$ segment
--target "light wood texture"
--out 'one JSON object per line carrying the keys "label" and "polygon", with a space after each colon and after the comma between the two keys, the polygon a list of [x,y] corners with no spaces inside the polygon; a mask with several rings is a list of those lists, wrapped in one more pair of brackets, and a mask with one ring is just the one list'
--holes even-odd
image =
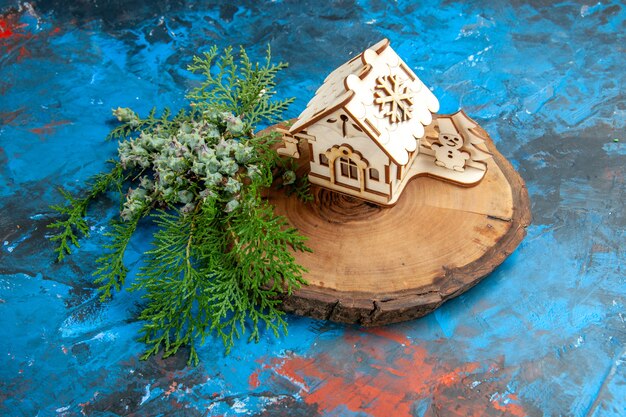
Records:
{"label": "light wood texture", "polygon": [[484,139],[475,122],[462,112],[433,120],[433,115],[440,107],[436,97],[389,45],[388,40],[384,39],[333,71],[325,80],[298,119],[283,135],[284,147],[278,149],[279,154],[299,158],[295,146],[299,135],[306,134],[310,153],[310,182],[325,188],[357,197],[384,206],[394,206],[412,177],[426,175],[468,186],[476,184],[484,177],[486,166],[484,161],[490,157],[483,146]]}
{"label": "light wood texture", "polygon": [[[446,300],[467,290],[501,263],[520,243],[530,222],[530,206],[524,182],[486,136],[486,149],[494,156],[486,161],[487,171],[483,180],[474,187],[468,188],[427,177],[416,178],[407,184],[401,197],[393,207],[383,207],[320,187],[312,187],[317,201],[306,204],[280,190],[271,189],[268,198],[277,213],[286,216],[290,223],[309,239],[307,243],[313,253],[295,253],[297,261],[310,271],[304,276],[310,284],[284,300],[283,306],[286,311],[334,321],[375,325],[401,321],[421,316],[433,310]],[[308,145],[300,142],[299,175],[306,175],[309,165]]]}

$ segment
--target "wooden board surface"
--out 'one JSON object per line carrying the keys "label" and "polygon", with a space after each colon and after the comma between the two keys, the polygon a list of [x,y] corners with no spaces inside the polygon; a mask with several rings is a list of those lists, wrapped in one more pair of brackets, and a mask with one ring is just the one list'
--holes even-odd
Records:
{"label": "wooden board surface", "polygon": [[[309,270],[305,277],[309,284],[284,300],[283,309],[292,313],[336,321],[372,325],[391,323],[419,317],[433,310],[446,300],[467,290],[488,274],[514,250],[523,238],[531,217],[527,192],[523,181],[489,139],[486,144],[495,157],[489,161],[485,179],[475,187],[466,188],[427,177],[416,178],[409,183],[395,207],[382,207],[314,186],[315,203],[303,203],[294,196],[288,197],[283,190],[271,189],[268,198],[277,213],[286,216],[291,224],[307,237],[312,253],[295,252],[296,260]],[[306,174],[308,157],[307,146],[300,146],[299,175]]]}

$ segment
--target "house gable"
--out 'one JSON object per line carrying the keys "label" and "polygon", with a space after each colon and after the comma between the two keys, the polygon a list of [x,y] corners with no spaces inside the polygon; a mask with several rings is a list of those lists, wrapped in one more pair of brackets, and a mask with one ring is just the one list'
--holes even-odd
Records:
{"label": "house gable", "polygon": [[[340,178],[341,173],[335,169],[334,163],[338,156],[351,156],[339,153],[348,148],[351,154],[358,155],[354,160],[360,171],[358,175],[360,183],[359,192],[364,193],[375,193],[381,198],[390,195],[390,187],[386,180],[385,173],[390,163],[390,159],[381,147],[366,134],[343,109],[338,109],[317,122],[307,129],[307,133],[316,139],[309,142],[311,155],[310,160],[310,170],[311,182],[336,189],[349,185]],[[365,164],[360,164],[361,160]]]}
{"label": "house gable", "polygon": [[424,135],[424,126],[429,124],[432,120],[431,112],[437,112],[439,105],[437,99],[393,50],[385,39],[341,66],[330,74],[294,125],[290,128],[290,133],[295,134],[316,123],[342,107],[360,128],[398,165],[406,165],[409,160],[409,154],[417,149],[418,140]]}
{"label": "house gable", "polygon": [[339,144],[346,142],[370,156],[376,155],[376,160],[384,160],[385,164],[389,163],[389,156],[387,150],[376,141],[372,139],[371,134],[367,132],[367,128],[362,122],[354,118],[347,109],[343,107],[329,113],[308,128],[308,133],[316,137],[316,143],[327,148]]}

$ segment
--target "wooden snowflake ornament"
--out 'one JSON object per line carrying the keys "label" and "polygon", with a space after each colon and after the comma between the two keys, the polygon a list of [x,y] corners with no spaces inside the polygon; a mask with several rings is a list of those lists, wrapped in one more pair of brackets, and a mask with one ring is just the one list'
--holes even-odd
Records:
{"label": "wooden snowflake ornament", "polygon": [[411,107],[413,104],[413,94],[408,88],[401,85],[401,82],[396,75],[386,75],[388,76],[378,77],[377,82],[375,96],[375,103],[379,105],[381,111],[386,111],[384,115],[388,117],[391,124],[409,120],[411,117]]}

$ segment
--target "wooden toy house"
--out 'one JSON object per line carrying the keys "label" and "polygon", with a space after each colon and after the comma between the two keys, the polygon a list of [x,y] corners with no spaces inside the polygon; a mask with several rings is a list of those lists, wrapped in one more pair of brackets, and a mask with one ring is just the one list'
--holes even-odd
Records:
{"label": "wooden toy house", "polygon": [[[439,109],[439,101],[390,46],[389,41],[384,39],[338,68],[328,76],[297,120],[283,136],[286,147],[278,150],[283,155],[298,156],[297,143],[308,143],[310,168],[309,179],[311,183],[382,205],[394,205],[408,181],[417,176],[427,175],[464,185],[474,185],[482,179],[486,170],[485,158],[490,157],[483,142],[486,135],[462,112],[449,116],[433,116]],[[423,141],[428,130],[430,137]]]}

